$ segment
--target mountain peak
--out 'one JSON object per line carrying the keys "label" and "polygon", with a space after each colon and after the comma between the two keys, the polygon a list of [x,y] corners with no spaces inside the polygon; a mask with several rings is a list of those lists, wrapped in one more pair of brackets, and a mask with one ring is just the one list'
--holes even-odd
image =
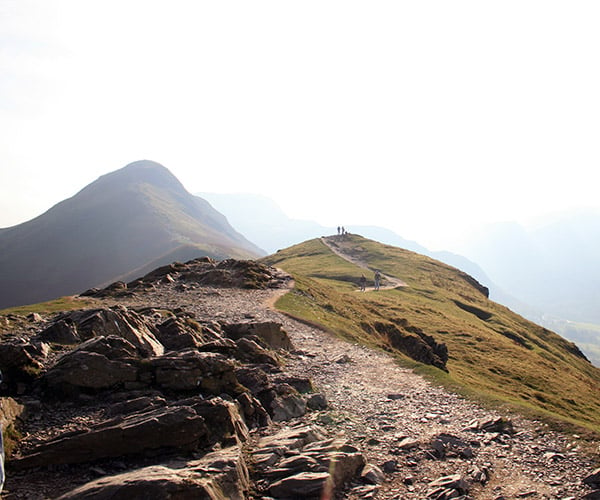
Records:
{"label": "mountain peak", "polygon": [[59,203],[37,218],[2,232],[0,236],[0,270],[3,277],[0,293],[0,307],[37,302],[73,293],[108,282],[149,265],[159,266],[176,258],[186,260],[205,255],[219,259],[232,257],[247,258],[259,255],[262,251],[232,228],[224,216],[212,208],[208,202],[189,193],[175,176],[161,164],[147,160],[141,160],[102,176],[72,197]]}
{"label": "mountain peak", "polygon": [[104,189],[107,183],[113,183],[119,186],[128,185],[132,183],[146,183],[168,189],[185,191],[184,187],[176,177],[170,171],[160,163],[149,160],[140,160],[131,163],[120,169],[101,176],[97,181],[89,185],[86,189],[99,185]]}

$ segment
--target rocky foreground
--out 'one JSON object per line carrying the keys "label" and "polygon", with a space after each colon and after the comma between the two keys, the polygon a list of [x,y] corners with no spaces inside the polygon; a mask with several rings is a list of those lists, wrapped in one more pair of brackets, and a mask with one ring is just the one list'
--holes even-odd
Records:
{"label": "rocky foreground", "polygon": [[274,269],[251,262],[199,260],[165,266],[130,284],[116,283],[105,289],[85,292],[98,304],[92,309],[60,313],[50,317],[3,317],[5,334],[0,345],[0,367],[4,375],[1,419],[10,453],[4,497],[10,499],[255,498],[358,498],[433,499],[600,498],[600,474],[589,445],[578,436],[555,433],[542,423],[490,411],[429,384],[409,370],[398,367],[388,355],[345,342],[269,309],[266,304],[289,289],[290,277]]}

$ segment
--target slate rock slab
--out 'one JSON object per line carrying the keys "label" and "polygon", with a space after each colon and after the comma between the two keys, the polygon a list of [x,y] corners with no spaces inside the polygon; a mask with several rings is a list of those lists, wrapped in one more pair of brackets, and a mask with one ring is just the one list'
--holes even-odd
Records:
{"label": "slate rock slab", "polygon": [[81,486],[61,496],[58,500],[106,500],[163,499],[194,500],[201,499],[224,500],[242,500],[246,498],[249,487],[249,475],[240,447],[231,447],[207,454],[201,459],[185,463],[170,463],[146,467],[114,476],[104,477]]}
{"label": "slate rock slab", "polygon": [[146,413],[117,418],[99,423],[89,430],[66,433],[37,446],[28,455],[13,461],[15,468],[22,469],[34,467],[88,462],[98,459],[140,454],[148,450],[165,449],[182,449],[193,450],[205,444],[205,439],[208,431],[204,419],[191,407],[179,406],[170,408],[160,408]]}

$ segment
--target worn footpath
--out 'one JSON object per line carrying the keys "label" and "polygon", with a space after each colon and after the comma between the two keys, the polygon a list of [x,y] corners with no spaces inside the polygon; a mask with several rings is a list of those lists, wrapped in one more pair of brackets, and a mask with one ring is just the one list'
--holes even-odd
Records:
{"label": "worn footpath", "polygon": [[[349,498],[371,496],[378,498],[413,499],[424,498],[432,491],[431,483],[441,477],[458,475],[469,483],[469,497],[480,499],[542,498],[547,499],[581,498],[590,490],[582,481],[594,468],[593,459],[581,452],[579,436],[554,433],[543,423],[487,409],[431,384],[410,370],[399,366],[389,354],[344,341],[325,331],[292,319],[268,306],[283,292],[233,289],[216,289],[188,292],[184,305],[201,318],[227,318],[234,321],[261,320],[282,322],[299,353],[286,359],[286,371],[299,376],[309,376],[329,402],[329,410],[296,419],[321,425],[330,433],[343,435],[363,450],[369,462],[384,471],[382,479],[372,486],[360,486],[344,495]],[[151,300],[164,305],[175,305],[181,301],[176,294],[164,290],[155,294]],[[508,433],[500,421],[508,422],[513,428]],[[477,425],[488,422],[489,431]]]}
{"label": "worn footpath", "polygon": [[[131,284],[118,283],[102,291],[92,292],[98,308],[43,318],[4,318],[11,330],[0,344],[0,364],[10,365],[4,388],[17,408],[24,407],[20,438],[9,464],[5,499],[60,499],[204,498],[225,499],[268,498],[493,499],[600,499],[600,471],[594,471],[599,450],[577,435],[554,432],[546,424],[476,404],[433,384],[397,363],[390,354],[351,343],[274,310],[273,302],[284,293],[294,293],[289,278],[277,270],[231,261],[221,264],[205,259],[164,267]],[[260,278],[271,284],[265,289],[243,288]]]}

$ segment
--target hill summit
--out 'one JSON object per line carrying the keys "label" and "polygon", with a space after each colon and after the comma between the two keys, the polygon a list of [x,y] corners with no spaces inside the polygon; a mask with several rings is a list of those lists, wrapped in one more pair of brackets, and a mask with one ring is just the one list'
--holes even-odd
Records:
{"label": "hill summit", "polygon": [[102,176],[71,198],[63,201],[33,220],[0,231],[0,271],[2,275],[2,287],[0,291],[0,308],[20,304],[37,302],[79,292],[91,287],[105,284],[122,276],[129,276],[174,260],[185,260],[204,255],[219,259],[255,257],[264,253],[231,227],[226,218],[201,198],[191,195],[168,169],[156,162],[144,160],[134,162],[119,170]]}
{"label": "hill summit", "polygon": [[[355,235],[348,235],[341,239],[336,236],[311,240],[281,251],[264,259],[267,264],[280,268],[294,276],[296,288],[277,302],[277,307],[302,320],[321,325],[345,338],[393,352],[410,365],[413,360],[446,370],[448,374],[420,365],[419,369],[434,373],[437,378],[464,391],[562,419],[572,421],[598,429],[600,408],[596,395],[600,392],[600,370],[592,365],[575,345],[551,331],[524,319],[507,308],[488,299],[487,290],[467,274],[433,259],[407,250],[389,246]],[[361,292],[358,285],[362,274],[371,285],[376,269],[383,275],[381,290]],[[391,278],[402,280],[403,285],[384,289]]]}

